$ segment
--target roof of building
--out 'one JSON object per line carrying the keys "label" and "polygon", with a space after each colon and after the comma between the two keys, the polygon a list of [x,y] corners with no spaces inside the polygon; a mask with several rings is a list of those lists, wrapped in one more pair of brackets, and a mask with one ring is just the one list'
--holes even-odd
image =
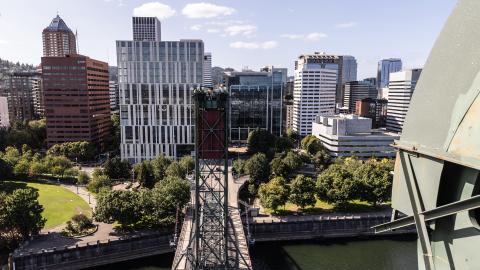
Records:
{"label": "roof of building", "polygon": [[70,29],[59,15],[57,15],[52,21],[49,26],[44,29],[44,30],[55,31],[71,31]]}

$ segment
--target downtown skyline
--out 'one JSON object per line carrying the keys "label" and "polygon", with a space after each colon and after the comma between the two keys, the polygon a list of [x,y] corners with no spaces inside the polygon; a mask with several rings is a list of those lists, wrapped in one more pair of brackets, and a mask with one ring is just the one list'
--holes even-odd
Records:
{"label": "downtown skyline", "polygon": [[422,67],[440,29],[456,1],[424,1],[420,3],[415,1],[406,1],[399,3],[392,1],[373,1],[358,3],[354,1],[342,1],[334,4],[320,1],[283,2],[263,1],[259,3],[251,1],[234,2],[228,1],[213,1],[206,3],[183,1],[162,1],[158,2],[117,0],[90,0],[74,3],[57,0],[37,2],[22,0],[9,3],[0,0],[0,58],[39,65],[42,48],[41,38],[38,34],[58,12],[73,32],[78,31],[79,53],[116,65],[115,41],[131,37],[130,21],[132,16],[158,16],[162,23],[162,40],[201,39],[205,42],[205,51],[212,52],[212,66],[231,67],[240,70],[245,67],[256,70],[265,65],[289,68],[289,75],[293,75],[294,60],[301,54],[322,51],[333,54],[354,55],[358,62],[358,79],[376,76],[377,62],[383,58],[397,57],[403,60],[405,68]]}

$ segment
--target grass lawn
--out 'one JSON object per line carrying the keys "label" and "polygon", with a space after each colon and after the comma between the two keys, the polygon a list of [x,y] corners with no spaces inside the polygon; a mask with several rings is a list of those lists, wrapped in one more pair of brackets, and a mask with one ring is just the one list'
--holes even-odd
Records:
{"label": "grass lawn", "polygon": [[[288,215],[292,214],[296,212],[302,212],[310,214],[316,214],[336,212],[346,212],[350,213],[355,212],[366,212],[377,211],[385,206],[377,206],[375,207],[367,202],[358,200],[354,200],[349,202],[344,208],[338,208],[331,204],[321,200],[317,199],[316,203],[314,207],[306,207],[303,211],[296,206],[296,205],[289,202],[284,207],[280,207],[274,215]],[[272,214],[274,212],[270,209],[264,209],[268,214]]]}
{"label": "grass lawn", "polygon": [[90,206],[79,196],[69,190],[54,184],[26,182],[12,181],[6,181],[0,188],[0,190],[10,192],[15,189],[20,188],[32,188],[37,190],[39,194],[39,203],[45,208],[41,215],[46,219],[46,223],[44,229],[49,229],[64,223],[69,220],[70,220],[73,215],[81,213],[85,214],[91,218],[92,212]]}

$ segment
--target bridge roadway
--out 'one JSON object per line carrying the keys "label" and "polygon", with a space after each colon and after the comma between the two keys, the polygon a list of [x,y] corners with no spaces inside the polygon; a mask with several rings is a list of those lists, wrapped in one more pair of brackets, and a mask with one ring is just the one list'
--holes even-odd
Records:
{"label": "bridge roadway", "polygon": [[[244,228],[239,211],[238,198],[238,192],[242,185],[249,179],[245,176],[235,179],[230,166],[228,169],[228,192],[230,236],[234,241],[236,246],[231,246],[229,257],[234,258],[237,263],[237,267],[234,269],[252,269],[247,240],[245,234]],[[192,232],[193,224],[193,209],[189,209],[183,223],[181,232],[177,244],[174,260],[172,265],[172,269],[185,270],[189,270],[191,269],[187,262],[187,257],[192,255],[187,252],[190,242],[194,240],[194,236]],[[194,200],[194,191],[192,191],[192,203]]]}

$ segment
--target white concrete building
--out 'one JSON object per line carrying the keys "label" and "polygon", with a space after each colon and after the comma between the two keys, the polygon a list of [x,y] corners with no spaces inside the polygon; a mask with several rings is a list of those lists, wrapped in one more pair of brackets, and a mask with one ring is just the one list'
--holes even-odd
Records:
{"label": "white concrete building", "polygon": [[390,133],[380,129],[371,129],[371,119],[354,115],[342,115],[331,116],[317,116],[312,125],[312,134],[321,140],[322,144],[329,150],[331,157],[343,157],[356,156],[365,159],[372,157],[395,157],[395,151],[391,145],[395,139],[399,139],[399,135],[394,133]]}
{"label": "white concrete building", "polygon": [[416,85],[421,73],[422,69],[412,69],[393,73],[390,74],[390,81],[388,89],[387,121],[386,126],[389,131],[401,133],[407,112],[408,112],[410,101]]}
{"label": "white concrete building", "polygon": [[204,54],[203,69],[203,86],[206,87],[213,87],[212,72],[212,57],[211,53],[207,52]]}
{"label": "white concrete building", "polygon": [[147,159],[152,159],[162,154],[171,157],[178,157],[191,153],[194,148],[194,112],[192,96],[193,89],[200,87],[203,82],[204,45],[202,40],[157,41],[137,41],[116,41],[117,51],[121,136],[120,152],[122,158],[134,163]]}
{"label": "white concrete building", "polygon": [[338,64],[334,63],[335,56],[320,54],[314,54],[312,55],[301,55],[296,62],[295,69],[295,75],[293,101],[293,129],[301,135],[306,135],[311,134],[312,128],[312,123],[317,115],[332,115],[335,111],[335,101],[338,71]]}
{"label": "white concrete building", "polygon": [[110,80],[109,83],[109,96],[111,112],[114,113],[118,113],[119,103],[118,82]]}
{"label": "white concrete building", "polygon": [[0,96],[0,128],[3,127],[7,127],[10,125],[9,118],[8,102],[7,97]]}

